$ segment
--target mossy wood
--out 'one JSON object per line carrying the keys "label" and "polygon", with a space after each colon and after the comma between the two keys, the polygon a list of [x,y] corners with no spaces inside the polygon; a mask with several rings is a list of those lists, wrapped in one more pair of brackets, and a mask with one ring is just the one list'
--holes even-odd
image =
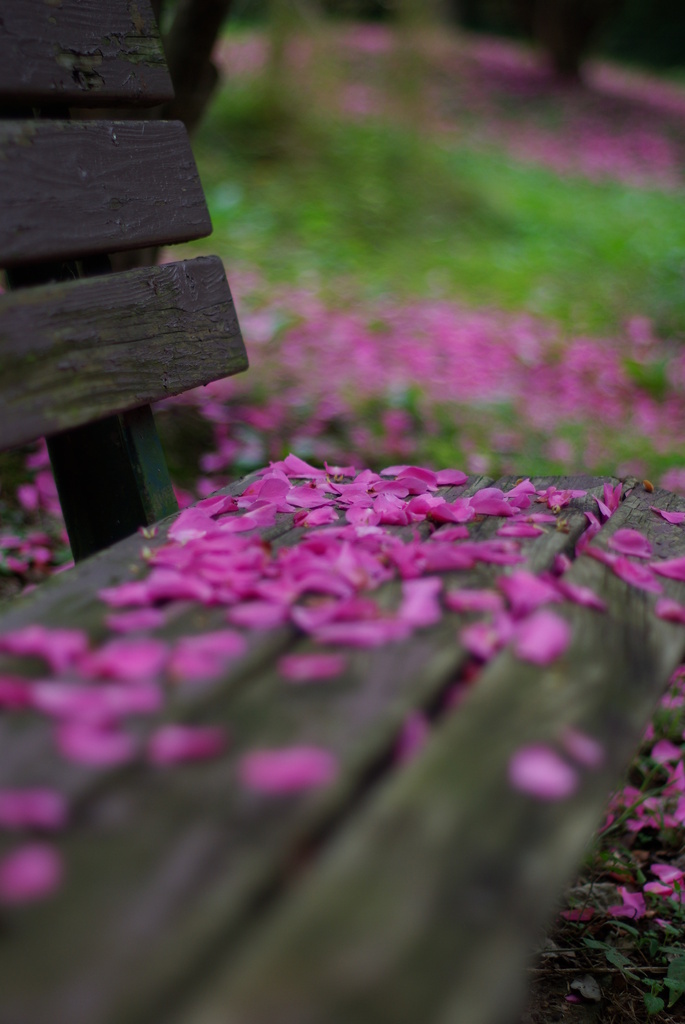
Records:
{"label": "mossy wood", "polygon": [[176,394],[244,370],[247,359],[225,273],[219,257],[202,257],[189,261],[60,283],[25,288],[0,296],[0,446],[9,447]]}
{"label": "mossy wood", "polygon": [[63,259],[78,259],[90,255],[186,241],[210,234],[211,222],[185,128],[179,121],[57,121],[36,119],[0,122],[0,192],[3,204],[0,222],[0,267]]}
{"label": "mossy wood", "polygon": [[[311,649],[290,628],[251,634],[248,652],[225,676],[206,688],[177,690],[170,717],[228,725],[233,737],[230,753],[213,763],[165,772],[138,765],[124,770],[91,770],[56,758],[45,722],[3,724],[0,787],[36,784],[46,775],[75,802],[75,819],[62,841],[70,876],[55,899],[11,915],[0,939],[0,1004],[6,1024],[51,1020],[55,1023],[174,1021],[178,1024],[334,1024],[464,1020],[474,1024],[511,1024],[526,957],[599,819],[604,801],[639,739],[644,722],[683,650],[682,630],[653,617],[654,597],[629,587],[593,559],[579,557],[569,576],[594,587],[609,603],[608,613],[557,605],[575,623],[573,648],[546,670],[519,662],[508,651],[496,658],[454,712],[440,712],[442,697],[466,659],[457,637],[464,618],[448,612],[440,623],[383,649],[350,653],[345,675],[318,687],[292,688],[280,678],[274,663],[278,652]],[[91,597],[100,586],[144,572],[139,549],[164,542],[168,520],[151,541],[130,538],[17,604],[0,623],[1,630],[37,621],[58,625],[79,621],[96,640],[104,635],[103,607]],[[555,742],[572,726],[596,736],[606,751],[601,768],[583,772],[581,790],[570,801],[544,805],[512,791],[507,781],[507,759],[522,742]],[[237,761],[246,748],[291,743],[321,743],[340,758],[341,776],[328,790],[277,801],[247,794],[236,780]],[[684,553],[683,533],[649,512],[649,504],[685,511],[685,502],[665,493],[648,495],[638,486],[594,541],[601,546],[619,526],[635,526],[651,538],[658,558]],[[576,500],[565,518],[568,532],[553,530],[522,544],[527,566],[540,573],[560,551],[572,555],[593,500]],[[391,756],[402,723],[412,708],[438,715],[431,741],[413,764],[401,768]],[[160,635],[171,638],[216,628],[224,621],[221,609],[180,606]],[[264,536],[275,546],[291,543],[303,533],[284,515]],[[482,566],[470,573],[448,574],[447,581],[486,586],[502,568]],[[503,521],[491,517],[472,528],[474,538],[492,536]],[[560,486],[601,488],[598,481],[575,478],[554,481]],[[389,604],[397,600],[397,584],[387,584],[379,596]],[[685,585],[667,581],[666,591],[684,601]],[[450,497],[487,485],[481,478]],[[139,726],[141,746],[154,722]]]}
{"label": "mossy wood", "polygon": [[2,0],[0,27],[0,104],[17,103],[46,106],[53,104],[100,106],[115,103],[123,106],[160,104],[173,98],[173,91],[152,9],[149,0],[107,0],[106,4],[92,0]]}

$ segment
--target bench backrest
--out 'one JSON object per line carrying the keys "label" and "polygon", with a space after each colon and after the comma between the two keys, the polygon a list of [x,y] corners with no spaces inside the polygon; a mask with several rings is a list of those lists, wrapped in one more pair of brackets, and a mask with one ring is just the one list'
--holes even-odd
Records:
{"label": "bench backrest", "polygon": [[[211,232],[211,223],[184,124],[147,117],[137,108],[154,107],[174,97],[150,0],[59,0],[3,0],[0,39],[0,258],[9,290],[0,299],[0,449],[46,437],[74,555],[78,559],[173,511],[177,507],[148,404],[247,368],[247,359],[221,261],[215,256],[112,274],[108,254],[200,238]],[[117,120],[103,120],[100,115],[105,107],[114,108]],[[130,110],[131,119],[122,120],[121,109]]]}

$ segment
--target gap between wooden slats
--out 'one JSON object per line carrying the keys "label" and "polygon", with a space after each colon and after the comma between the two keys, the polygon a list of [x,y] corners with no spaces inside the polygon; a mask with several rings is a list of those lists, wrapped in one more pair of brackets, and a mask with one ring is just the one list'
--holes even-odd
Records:
{"label": "gap between wooden slats", "polygon": [[24,289],[0,297],[0,446],[9,447],[176,394],[247,369],[247,359],[223,265],[218,257],[201,257],[193,260],[94,278]]}
{"label": "gap between wooden slats", "polygon": [[0,265],[5,268],[26,263],[74,258],[201,238],[211,233],[211,222],[186,131],[181,121],[99,121],[81,122],[32,120],[6,122],[0,125],[0,194],[3,198],[3,214],[0,224]]}
{"label": "gap between wooden slats", "polygon": [[0,102],[100,106],[111,104],[147,106],[166,102],[173,98],[173,91],[152,9],[148,0],[108,0],[104,3],[93,0],[60,0],[59,4],[36,0],[3,0],[0,27]]}

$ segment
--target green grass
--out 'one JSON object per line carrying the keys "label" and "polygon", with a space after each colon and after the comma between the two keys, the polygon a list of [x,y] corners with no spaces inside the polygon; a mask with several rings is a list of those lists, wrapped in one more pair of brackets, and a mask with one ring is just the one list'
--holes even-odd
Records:
{"label": "green grass", "polygon": [[215,227],[211,245],[231,262],[258,267],[269,283],[313,283],[332,298],[364,298],[382,293],[400,297],[435,295],[555,317],[571,331],[614,332],[634,313],[652,318],[660,334],[685,336],[685,226],[681,195],[627,187],[617,183],[596,184],[515,162],[498,151],[477,152],[399,127],[390,128],[374,121],[345,122],[308,116],[253,89],[223,89],[197,138],[195,147]]}

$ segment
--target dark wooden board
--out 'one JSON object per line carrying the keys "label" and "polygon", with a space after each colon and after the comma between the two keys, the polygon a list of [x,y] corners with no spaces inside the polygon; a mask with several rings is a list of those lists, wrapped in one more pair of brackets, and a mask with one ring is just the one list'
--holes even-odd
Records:
{"label": "dark wooden board", "polygon": [[104,3],[97,0],[3,0],[0,24],[0,103],[58,104],[100,106],[116,103],[123,106],[160,104],[173,98],[173,90],[149,0],[108,0]]}
{"label": "dark wooden board", "polygon": [[63,432],[47,439],[48,450],[73,557],[77,562],[178,510],[178,506],[151,409],[147,405]]}
{"label": "dark wooden board", "polygon": [[51,285],[23,289],[0,297],[0,445],[10,447],[127,409],[153,402],[246,369],[247,360],[223,266],[218,257],[201,257],[194,260]]}
{"label": "dark wooden board", "polygon": [[[565,656],[545,669],[522,663],[507,650],[492,663],[455,713],[443,719],[423,755],[388,781],[339,835],[298,886],[293,886],[271,918],[216,970],[212,986],[201,985],[197,1003],[173,1016],[174,1024],[403,1024],[455,1022],[474,1024],[513,1024],[524,995],[524,971],[530,952],[599,821],[606,800],[639,740],[649,714],[685,648],[685,631],[653,616],[654,596],[630,587],[596,561],[583,555],[570,570],[569,578],[594,588],[609,604],[605,615],[575,606],[563,610],[574,626],[574,642]],[[513,790],[506,779],[509,758],[521,745],[532,742],[557,743],[567,728],[578,727],[601,742],[606,756],[600,767],[582,772],[580,790],[568,800],[544,804]],[[685,534],[650,513],[649,504],[683,510],[685,502],[672,496],[648,494],[635,490],[605,528],[606,536],[625,525],[643,530],[655,544],[660,558],[684,554]],[[683,602],[685,585],[668,582],[665,591]]]}
{"label": "dark wooden board", "polygon": [[[50,762],[51,777],[68,788],[79,807],[78,820],[63,842],[70,870],[70,885],[53,901],[14,915],[4,952],[0,938],[0,982],[7,1022],[41,1020],[48,1005],[54,1022],[166,1020],[188,986],[202,986],[202,966],[227,941],[234,949],[276,911],[287,888],[293,863],[339,814],[354,815],[374,767],[387,758],[406,713],[431,701],[451,679],[464,657],[457,640],[460,617],[448,614],[439,624],[387,649],[351,652],[349,670],[336,682],[323,687],[286,688],[272,664],[197,695],[192,704],[175,712],[200,721],[228,723],[234,739],[228,757],[212,763],[162,774],[137,769],[89,784],[86,770],[66,772]],[[237,757],[249,746],[315,742],[334,750],[341,762],[340,781],[330,790],[282,801],[261,800],[242,793],[235,777]],[[46,620],[65,622],[88,602],[86,580],[97,566],[100,580],[113,555],[88,560],[64,583],[71,595],[58,607],[60,585],[51,584],[52,594],[29,599],[7,621],[16,626],[40,606]],[[554,530],[523,546],[531,566],[540,571],[560,550],[572,548],[585,518],[578,507],[568,516],[569,534]],[[36,758],[24,769],[18,761],[3,782],[15,785],[30,776],[36,782]],[[502,522],[491,518],[472,527],[474,536],[490,536]],[[471,582],[486,583],[496,570],[483,566]],[[29,969],[43,979],[26,997]],[[127,570],[119,556],[117,575]],[[129,558],[135,542],[124,542]],[[531,705],[531,720],[537,720],[536,704]],[[487,755],[480,736],[479,757]],[[68,944],[56,936],[69,933]],[[46,770],[50,759],[39,758]]]}
{"label": "dark wooden board", "polygon": [[0,228],[0,266],[6,268],[16,265],[73,258],[190,240],[210,234],[211,221],[184,125],[177,121],[82,121],[22,120],[0,123],[0,193],[4,205]]}

